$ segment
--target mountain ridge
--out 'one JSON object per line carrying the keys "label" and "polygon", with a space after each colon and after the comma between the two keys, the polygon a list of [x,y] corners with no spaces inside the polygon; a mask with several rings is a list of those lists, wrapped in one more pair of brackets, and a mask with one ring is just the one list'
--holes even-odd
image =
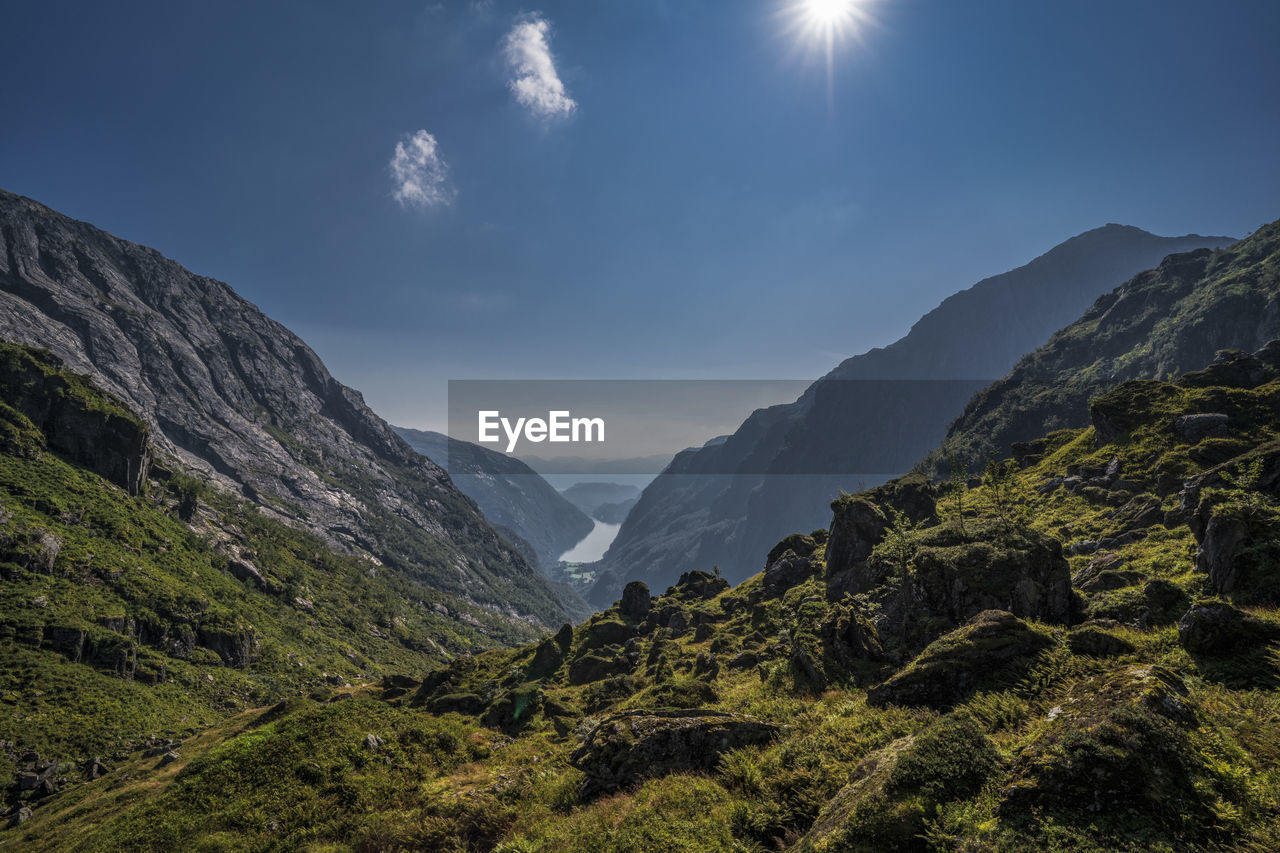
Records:
{"label": "mountain ridge", "polygon": [[360,394],[335,380],[307,344],[219,281],[194,274],[154,250],[125,241],[20,196],[0,190],[0,337],[51,350],[75,372],[84,373],[147,420],[157,447],[225,489],[253,500],[265,512],[321,536],[336,547],[366,556],[427,581],[440,590],[496,611],[528,630],[559,624],[565,613],[547,583],[487,525],[475,504],[455,489],[444,470],[415,453],[364,402]]}
{"label": "mountain ridge", "polygon": [[[1161,237],[1132,226],[1107,225],[1078,234],[1017,268],[987,278],[948,297],[917,321],[900,340],[843,361],[792,402],[756,411],[727,441],[681,454],[645,491],[601,562],[599,581],[587,599],[600,607],[617,598],[626,580],[640,578],[661,587],[684,571],[718,566],[735,581],[755,571],[757,555],[788,531],[819,527],[834,496],[906,471],[942,441],[949,423],[979,389],[1007,372],[1018,359],[1076,318],[1101,294],[1177,250],[1235,242],[1229,237]],[[858,453],[892,462],[872,472],[849,465],[848,434],[863,436]],[[928,396],[909,383],[920,380],[955,382],[954,386],[937,385]],[[825,469],[845,472],[836,476],[796,476]],[[888,425],[879,412],[894,412],[901,420]],[[820,397],[823,386],[844,390]]]}

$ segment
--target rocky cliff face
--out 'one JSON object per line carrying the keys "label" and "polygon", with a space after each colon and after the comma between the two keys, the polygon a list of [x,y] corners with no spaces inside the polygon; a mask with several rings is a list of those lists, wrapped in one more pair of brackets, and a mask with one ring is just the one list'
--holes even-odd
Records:
{"label": "rocky cliff face", "polygon": [[617,598],[626,579],[641,578],[659,589],[687,570],[717,565],[734,581],[759,571],[758,557],[787,532],[821,527],[829,518],[829,503],[842,491],[856,491],[908,470],[945,437],[948,423],[960,413],[973,394],[1007,372],[1017,360],[1081,314],[1100,294],[1172,253],[1232,243],[1228,237],[1160,237],[1130,226],[1108,225],[1070,239],[1022,267],[984,280],[952,296],[922,318],[899,342],[845,360],[795,402],[755,412],[730,438],[681,455],[645,490],[602,562],[600,579],[589,599],[600,607]]}
{"label": "rocky cliff face", "polygon": [[499,538],[471,501],[457,491],[441,468],[415,453],[365,405],[359,393],[337,382],[305,343],[219,281],[196,275],[151,249],[129,243],[21,197],[0,190],[0,337],[50,350],[72,370],[85,374],[143,416],[158,450],[199,471],[217,485],[251,498],[266,512],[314,532],[346,550],[366,554],[440,590],[506,613],[511,619],[555,624],[564,613],[543,579]]}
{"label": "rocky cliff face", "polygon": [[1280,333],[1280,225],[1277,221],[1227,249],[1203,249],[1169,256],[1157,268],[1141,273],[1098,299],[1080,318],[1053,336],[1045,345],[1023,357],[1007,376],[978,393],[949,428],[943,449],[931,455],[924,467],[935,472],[944,469],[950,453],[974,467],[987,457],[1002,458],[1013,452],[1015,443],[1026,442],[1053,429],[1084,426],[1090,422],[1089,400],[1104,389],[1129,378],[1160,378],[1190,370],[1212,361],[1217,350],[1234,349],[1254,351]]}

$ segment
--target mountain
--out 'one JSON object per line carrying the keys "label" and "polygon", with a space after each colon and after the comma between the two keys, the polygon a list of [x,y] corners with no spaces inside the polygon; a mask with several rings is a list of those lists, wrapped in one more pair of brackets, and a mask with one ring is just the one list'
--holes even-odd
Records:
{"label": "mountain", "polygon": [[1141,273],[1100,298],[1079,319],[1055,334],[1046,344],[1020,359],[1008,375],[976,395],[948,430],[943,449],[932,454],[923,467],[936,473],[945,470],[950,453],[974,469],[988,457],[999,458],[1009,455],[1015,443],[1028,441],[1052,429],[1081,426],[1089,421],[1089,399],[1116,382],[1132,378],[1156,378],[1176,374],[1208,362],[1219,349],[1253,350],[1280,333],[1280,224],[1269,224],[1229,248],[1205,249],[1169,256],[1157,268]]}
{"label": "mountain", "polygon": [[129,243],[21,197],[0,190],[0,337],[50,350],[72,371],[82,373],[145,420],[155,448],[221,489],[254,502],[263,513],[320,536],[325,542],[457,599],[499,613],[511,632],[530,634],[563,621],[564,611],[545,579],[498,536],[472,501],[460,493],[439,466],[419,456],[365,405],[359,393],[337,382],[305,343],[220,282],[190,272],[151,249]]}
{"label": "mountain", "polygon": [[420,677],[332,690],[246,713],[201,730],[165,757],[141,750],[63,771],[25,755],[14,759],[21,789],[0,844],[35,849],[86,851],[198,849],[277,850],[725,851],[1112,850],[1275,850],[1280,839],[1280,688],[1280,585],[1280,340],[1251,355],[1234,353],[1179,381],[1127,381],[1094,398],[1093,426],[1040,436],[1040,459],[990,469],[980,485],[939,489],[918,473],[834,502],[824,532],[789,535],[758,559],[766,568],[735,587],[709,572],[690,572],[659,594],[633,581],[616,604],[574,628],[518,648],[487,650]]}
{"label": "mountain", "polygon": [[976,392],[1007,372],[1019,358],[1077,317],[1101,294],[1172,253],[1232,243],[1228,237],[1158,237],[1135,227],[1111,224],[1073,237],[1023,266],[982,281],[948,298],[918,321],[903,339],[846,360],[808,389],[797,402],[755,411],[733,435],[681,453],[646,489],[599,565],[599,580],[587,598],[601,608],[617,598],[626,580],[641,579],[661,588],[687,570],[720,567],[730,579],[743,579],[758,569],[759,555],[786,532],[821,527],[834,497],[908,471],[945,436],[947,426]]}
{"label": "mountain", "polygon": [[596,514],[607,505],[611,505],[608,514],[615,515],[619,512],[619,506],[638,498],[641,492],[640,488],[630,485],[611,483],[586,482],[574,484],[560,493],[567,499],[585,513],[608,523],[618,523],[622,518],[612,521]]}
{"label": "mountain", "polygon": [[476,502],[486,518],[493,524],[511,531],[532,547],[540,567],[553,567],[563,554],[584,538],[593,529],[593,522],[579,507],[558,492],[537,473],[518,459],[465,441],[453,440],[438,432],[392,427],[417,452],[443,465],[457,488]]}

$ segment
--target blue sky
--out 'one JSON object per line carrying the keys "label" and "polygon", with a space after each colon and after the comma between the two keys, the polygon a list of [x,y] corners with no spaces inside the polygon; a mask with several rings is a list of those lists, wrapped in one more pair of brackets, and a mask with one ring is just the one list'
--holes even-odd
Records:
{"label": "blue sky", "polygon": [[[818,376],[844,357],[893,340],[949,293],[1026,261],[1073,234],[1113,221],[1163,233],[1244,234],[1280,215],[1280,109],[1279,2],[887,0],[862,4],[873,21],[836,47],[830,83],[822,52],[790,27],[789,0],[584,0],[513,2],[7,3],[1,5],[0,185],[159,250],[199,272],[221,278],[301,335],[385,417],[408,426],[441,426],[446,378],[798,378]],[[399,183],[391,163],[403,145]]]}

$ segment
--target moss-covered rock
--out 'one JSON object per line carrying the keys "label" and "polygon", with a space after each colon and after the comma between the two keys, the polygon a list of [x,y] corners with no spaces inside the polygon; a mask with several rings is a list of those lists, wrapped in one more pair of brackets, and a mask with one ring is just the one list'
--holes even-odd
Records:
{"label": "moss-covered rock", "polygon": [[1205,758],[1195,747],[1187,734],[1198,716],[1180,679],[1168,670],[1151,666],[1132,666],[1119,672],[1090,678],[1076,684],[1062,702],[1050,710],[1044,730],[1017,755],[1003,795],[1000,814],[1017,818],[1033,807],[1059,813],[1112,814],[1161,823],[1203,838],[1214,824],[1209,802],[1197,790],[1197,784],[1210,784],[1212,773]]}
{"label": "moss-covered rock", "polygon": [[643,780],[682,771],[713,769],[723,753],[746,746],[767,744],[779,734],[778,727],[751,717],[729,713],[698,710],[658,711],[636,710],[618,713],[603,720],[588,733],[583,743],[570,757],[571,764],[587,775],[582,789],[584,797],[610,792],[633,785]]}
{"label": "moss-covered rock", "polygon": [[1004,611],[987,611],[977,615],[965,625],[933,642],[912,662],[885,682],[868,690],[868,702],[873,705],[923,705],[940,708],[947,707],[961,700],[984,681],[1012,675],[1026,668],[1036,654],[1054,644],[1052,638],[1032,628],[1012,614]]}

